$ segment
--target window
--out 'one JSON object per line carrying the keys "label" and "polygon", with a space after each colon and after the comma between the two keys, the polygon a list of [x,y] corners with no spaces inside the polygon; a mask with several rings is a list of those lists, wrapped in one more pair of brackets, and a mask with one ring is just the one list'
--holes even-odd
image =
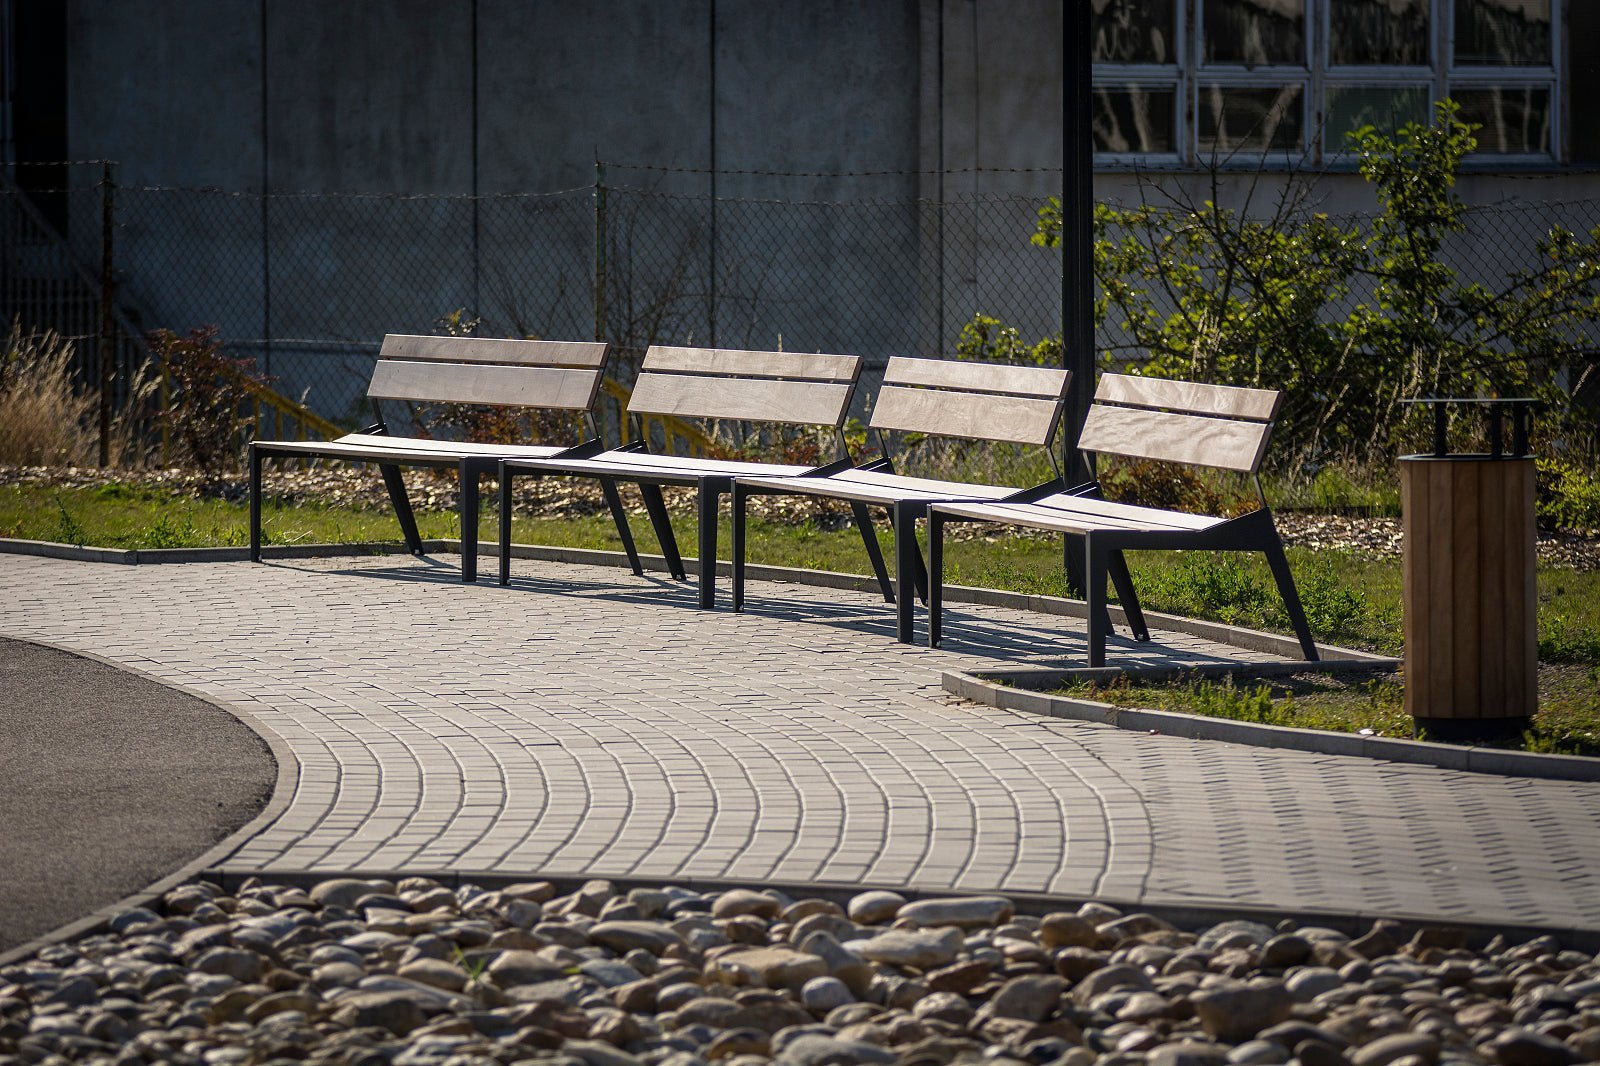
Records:
{"label": "window", "polygon": [[1390,129],[1430,117],[1433,102],[1448,95],[1461,104],[1464,119],[1481,125],[1478,154],[1503,161],[1548,162],[1560,158],[1560,5],[1569,0],[1092,0],[1094,63],[1093,137],[1101,162],[1196,164],[1212,161],[1259,164],[1263,157],[1339,164],[1350,132],[1369,124]]}

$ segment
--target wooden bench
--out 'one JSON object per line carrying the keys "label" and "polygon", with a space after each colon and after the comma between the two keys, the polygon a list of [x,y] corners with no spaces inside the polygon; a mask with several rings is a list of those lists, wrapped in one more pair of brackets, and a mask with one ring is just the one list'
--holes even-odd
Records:
{"label": "wooden bench", "polygon": [[[1106,455],[1207,467],[1248,474],[1253,478],[1261,507],[1231,520],[1102,500],[1097,482],[1062,491],[1038,490],[999,502],[935,502],[929,507],[930,647],[941,640],[942,528],[952,522],[989,522],[1059,532],[1082,539],[1085,570],[1089,666],[1103,666],[1109,623],[1106,612],[1106,582],[1111,553],[1140,549],[1263,551],[1307,661],[1319,658],[1258,474],[1282,396],[1281,392],[1114,374],[1102,375],[1078,443],[1087,458]],[[1118,586],[1129,624],[1141,639],[1148,634],[1135,596]]]}
{"label": "wooden bench", "polygon": [[[862,365],[858,356],[652,346],[647,352],[627,407],[630,419],[643,415],[826,427],[833,429],[842,459],[823,470],[842,469],[850,465],[841,430]],[[812,472],[813,467],[650,453],[647,440],[636,439],[625,446],[596,454],[542,458],[509,458],[500,463],[501,541],[509,544],[512,484],[521,475],[594,477],[637,484],[671,574],[682,581],[686,575],[660,489],[667,485],[692,485],[698,488],[699,607],[713,607],[719,499],[731,490],[734,476],[746,474],[788,478]],[[502,552],[499,583],[510,581],[509,558]]]}
{"label": "wooden bench", "polygon": [[[810,495],[887,508],[895,535],[896,591],[883,581],[885,600],[896,604],[897,636],[903,643],[912,641],[913,595],[927,599],[926,571],[916,541],[916,524],[933,501],[1006,499],[1019,493],[1019,488],[913,477],[895,472],[886,433],[902,432],[1036,446],[1049,450],[1059,424],[1070,374],[1065,370],[959,361],[895,357],[888,361],[868,425],[877,435],[885,457],[861,467],[781,478],[737,476],[732,493],[732,593],[735,610],[743,609],[744,589],[746,504],[750,496],[769,494]],[[1058,473],[1048,488],[1064,489]]]}
{"label": "wooden bench", "polygon": [[[462,581],[476,579],[480,477],[496,475],[501,457],[534,458],[569,453],[572,446],[483,444],[392,435],[382,415],[381,401],[477,404],[583,412],[592,436],[595,428],[590,410],[602,380],[606,343],[454,337],[391,335],[385,337],[368,389],[376,424],[328,442],[256,441],[249,446],[250,559],[261,560],[261,471],[266,458],[309,457],[378,464],[410,552],[421,555],[422,545],[399,467],[456,467],[458,474]],[[642,574],[615,484],[601,482],[635,571]]]}

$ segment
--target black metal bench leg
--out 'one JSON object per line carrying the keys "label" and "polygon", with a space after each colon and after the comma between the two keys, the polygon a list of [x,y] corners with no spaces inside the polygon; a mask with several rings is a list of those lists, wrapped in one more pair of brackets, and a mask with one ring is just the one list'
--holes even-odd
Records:
{"label": "black metal bench leg", "polygon": [[[901,643],[910,643],[913,639],[917,572],[921,562],[916,536],[916,519],[919,512],[925,511],[926,505],[921,503],[901,502],[893,506],[895,542],[897,595],[896,606],[897,638]],[[924,588],[927,579],[923,575]]]}
{"label": "black metal bench leg", "polygon": [[1063,544],[1065,568],[1066,593],[1069,598],[1075,598],[1083,595],[1086,584],[1083,568],[1083,553],[1082,538],[1066,533]]}
{"label": "black metal bench leg", "polygon": [[698,605],[701,609],[708,610],[714,608],[714,587],[716,571],[717,519],[720,496],[731,488],[731,478],[708,478],[700,479],[697,508],[699,572]]}
{"label": "black metal bench leg", "polygon": [[261,484],[264,455],[252,442],[249,448],[249,559],[253,562],[261,562]]}
{"label": "black metal bench leg", "polygon": [[1284,550],[1274,531],[1270,540],[1262,547],[1306,660],[1318,661],[1320,657],[1299,597]]}
{"label": "black metal bench leg", "polygon": [[511,542],[512,508],[514,475],[503,467],[499,469],[498,512],[498,540],[500,547],[498,566],[498,583],[503,586],[509,584],[511,565]]}
{"label": "black metal bench leg", "polygon": [[468,459],[462,459],[458,467],[458,500],[459,534],[461,550],[461,578],[464,583],[476,582],[478,545],[479,491],[479,470],[476,463]]}
{"label": "black metal bench leg", "polygon": [[928,647],[933,648],[938,647],[941,637],[943,569],[942,546],[944,519],[931,510],[928,516],[928,564],[929,576],[928,599]]}
{"label": "black metal bench leg", "polygon": [[602,491],[633,573],[636,576],[643,576],[642,566],[616,482],[609,478],[599,478]]}
{"label": "black metal bench leg", "polygon": [[379,468],[396,514],[407,547],[411,554],[419,556],[423,554],[423,546],[399,467],[393,464],[380,464]]}
{"label": "black metal bench leg", "polygon": [[686,580],[686,574],[666,506],[659,486],[640,483],[639,489],[656,537],[672,577],[681,581]]}
{"label": "black metal bench leg", "polygon": [[1087,624],[1088,664],[1091,668],[1104,666],[1107,637],[1110,630],[1109,617],[1106,604],[1107,552],[1092,533],[1084,536],[1085,576],[1085,598],[1087,609]]}
{"label": "black metal bench leg", "polygon": [[851,512],[862,537],[864,546],[886,603],[896,603],[893,589],[871,519],[871,512],[867,505],[858,501],[851,501]]}
{"label": "black metal bench leg", "polygon": [[[1109,575],[1125,614],[1134,639],[1142,642],[1151,639],[1123,552],[1119,549],[1109,553],[1108,565]],[[1110,625],[1108,612],[1108,632]]]}
{"label": "black metal bench leg", "polygon": [[748,498],[748,491],[736,481],[733,485],[731,496],[731,594],[733,611],[742,611],[744,597],[746,534],[746,502]]}

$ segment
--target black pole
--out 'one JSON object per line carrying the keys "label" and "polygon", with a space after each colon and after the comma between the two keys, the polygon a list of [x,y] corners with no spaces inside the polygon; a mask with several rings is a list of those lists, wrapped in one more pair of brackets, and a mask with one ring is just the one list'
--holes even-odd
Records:
{"label": "black pole", "polygon": [[1090,0],[1070,0],[1064,6],[1063,75],[1062,308],[1063,362],[1072,375],[1068,392],[1063,433],[1063,469],[1069,478],[1087,481],[1088,471],[1077,451],[1077,442],[1095,385],[1095,337],[1093,319],[1093,152],[1091,128],[1092,79],[1091,14]]}
{"label": "black pole", "polygon": [[111,410],[112,406],[115,368],[114,288],[115,284],[113,240],[115,224],[113,163],[104,161],[100,184],[101,198],[101,269],[99,303],[99,393],[98,397],[99,465],[105,467],[110,465]]}

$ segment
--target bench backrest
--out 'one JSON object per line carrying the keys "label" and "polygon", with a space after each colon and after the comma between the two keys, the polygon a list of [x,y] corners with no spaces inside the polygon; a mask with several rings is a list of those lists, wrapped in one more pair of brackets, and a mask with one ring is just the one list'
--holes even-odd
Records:
{"label": "bench backrest", "polygon": [[630,414],[752,421],[841,427],[863,362],[860,356],[704,349],[657,345],[648,349],[628,404]]}
{"label": "bench backrest", "polygon": [[592,406],[601,383],[607,343],[465,337],[389,335],[384,339],[368,390],[372,399],[530,407],[585,411]]}
{"label": "bench backrest", "polygon": [[1281,391],[1212,385],[1183,381],[1114,374],[1103,374],[1079,438],[1079,448],[1086,452],[1182,463],[1254,474],[1259,468],[1282,397]]}
{"label": "bench backrest", "polygon": [[875,429],[1044,446],[1050,445],[1060,420],[1071,372],[1057,369],[950,360],[891,357],[868,424]]}

